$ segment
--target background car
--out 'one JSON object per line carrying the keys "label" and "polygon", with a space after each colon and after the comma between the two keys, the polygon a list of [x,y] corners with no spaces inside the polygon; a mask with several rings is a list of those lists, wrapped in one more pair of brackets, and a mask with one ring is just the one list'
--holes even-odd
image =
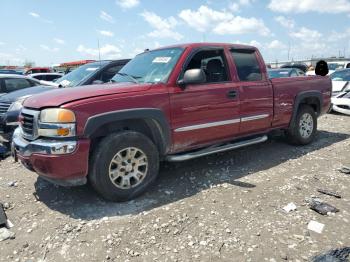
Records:
{"label": "background car", "polygon": [[336,71],[330,75],[330,77],[332,81],[332,86],[333,88],[332,93],[333,91],[332,96],[336,96],[337,95],[344,90],[349,87],[350,79],[350,68],[346,69]]}
{"label": "background car", "polygon": [[[18,117],[23,103],[25,99],[33,95],[53,90],[54,88],[63,87],[75,87],[85,85],[108,83],[114,75],[118,73],[121,68],[131,60],[125,59],[123,60],[110,60],[95,62],[81,66],[70,73],[58,79],[52,83],[56,86],[35,86],[10,93],[0,97],[0,134],[5,140],[10,141],[13,131],[18,125]],[[34,79],[33,79],[35,81],[39,81]]]}
{"label": "background car", "polygon": [[304,73],[308,70],[308,66],[304,63],[295,63],[291,62],[281,66],[280,68],[296,68],[304,72]]}
{"label": "background car", "polygon": [[282,68],[278,69],[268,69],[268,72],[269,78],[279,78],[290,77],[305,76],[305,73],[301,70],[297,68]]}
{"label": "background car", "polygon": [[50,81],[51,82],[63,76],[65,74],[57,73],[34,73],[36,74],[31,74],[27,76],[34,78],[38,80],[46,81]]}
{"label": "background car", "polygon": [[[15,91],[35,86],[40,85],[40,83],[38,80],[31,78],[27,76],[11,74],[0,74],[0,96]],[[1,108],[0,111],[1,113]]]}
{"label": "background car", "polygon": [[339,93],[337,96],[333,97],[332,98],[332,110],[343,114],[350,115],[350,87],[347,87],[344,92]]}
{"label": "background car", "polygon": [[11,69],[0,69],[0,74],[12,74],[21,75],[22,73],[18,71]]}
{"label": "background car", "polygon": [[47,73],[51,72],[51,69],[47,67],[32,67],[34,68],[29,68],[24,71],[24,74],[27,75],[33,74],[36,73]]}

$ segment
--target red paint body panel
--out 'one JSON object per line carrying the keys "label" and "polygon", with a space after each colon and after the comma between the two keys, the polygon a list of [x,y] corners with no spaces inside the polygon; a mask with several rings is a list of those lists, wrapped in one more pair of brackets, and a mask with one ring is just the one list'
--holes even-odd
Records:
{"label": "red paint body panel", "polygon": [[[230,53],[230,48],[253,48],[242,45],[201,43],[178,45],[173,47],[182,47],[184,51],[171,73],[167,83],[151,84],[113,84],[90,86],[80,88],[56,90],[28,98],[24,103],[25,107],[39,109],[50,107],[61,107],[69,109],[75,112],[77,121],[77,132],[81,146],[74,154],[63,156],[54,156],[34,155],[28,159],[21,159],[30,163],[39,174],[62,179],[79,175],[86,176],[88,168],[88,151],[89,144],[83,134],[88,118],[101,114],[121,110],[143,108],[153,108],[160,109],[164,114],[171,129],[171,142],[169,154],[176,153],[219,143],[237,138],[260,133],[265,133],[275,128],[288,128],[293,111],[293,106],[297,95],[302,92],[309,91],[317,91],[322,93],[323,97],[322,113],[326,112],[330,106],[331,82],[328,77],[311,77],[285,78],[268,80],[265,64],[259,52],[254,47],[263,76],[262,81],[250,82],[239,82],[233,58]],[[229,69],[229,75],[230,81],[223,83],[192,85],[182,88],[176,83],[186,61],[192,52],[202,47],[223,47]],[[192,126],[223,122],[230,121],[226,125],[214,126],[209,126],[205,128],[190,130]],[[233,99],[227,96],[228,92],[233,90],[237,92],[237,97]],[[242,120],[260,115],[267,116],[260,119],[245,121]],[[65,167],[65,163],[77,163],[72,170],[72,165]]]}

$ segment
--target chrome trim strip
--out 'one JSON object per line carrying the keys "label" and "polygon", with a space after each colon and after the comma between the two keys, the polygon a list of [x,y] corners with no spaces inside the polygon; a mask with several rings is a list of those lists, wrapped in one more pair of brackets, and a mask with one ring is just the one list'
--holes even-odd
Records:
{"label": "chrome trim strip", "polygon": [[241,118],[241,122],[246,122],[251,121],[258,120],[266,118],[270,116],[269,114],[260,114],[262,115],[258,115],[246,117]]}
{"label": "chrome trim strip", "polygon": [[184,161],[204,156],[212,154],[226,151],[243,147],[260,143],[262,143],[268,140],[268,136],[264,135],[263,136],[247,140],[221,146],[215,147],[211,147],[200,150],[196,152],[174,155],[170,155],[166,157],[166,160],[172,162],[177,162]]}
{"label": "chrome trim strip", "polygon": [[190,131],[194,130],[207,128],[220,126],[232,124],[239,123],[240,121],[240,119],[234,119],[230,120],[214,122],[203,124],[188,126],[175,129],[175,132],[181,132]]}

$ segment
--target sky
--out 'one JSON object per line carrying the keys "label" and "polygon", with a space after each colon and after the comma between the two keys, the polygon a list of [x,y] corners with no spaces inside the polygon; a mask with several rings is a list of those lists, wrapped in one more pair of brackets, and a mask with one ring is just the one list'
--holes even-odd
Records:
{"label": "sky", "polygon": [[41,66],[86,59],[98,59],[100,54],[102,59],[131,58],[144,50],[178,43],[199,42],[220,42],[249,44],[258,47],[267,62],[303,59],[314,57],[323,57],[343,55],[350,57],[350,0],[172,0],[62,0],[58,1],[42,0],[0,0],[1,19],[0,34],[0,65],[22,65],[27,60]]}

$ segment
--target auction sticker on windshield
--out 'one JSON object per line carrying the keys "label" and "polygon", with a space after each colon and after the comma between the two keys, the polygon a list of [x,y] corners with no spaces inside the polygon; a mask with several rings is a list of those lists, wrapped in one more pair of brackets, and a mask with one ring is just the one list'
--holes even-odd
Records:
{"label": "auction sticker on windshield", "polygon": [[98,67],[89,67],[91,68],[87,68],[86,71],[94,71],[98,69]]}
{"label": "auction sticker on windshield", "polygon": [[151,62],[154,63],[168,63],[171,59],[171,57],[157,57]]}

